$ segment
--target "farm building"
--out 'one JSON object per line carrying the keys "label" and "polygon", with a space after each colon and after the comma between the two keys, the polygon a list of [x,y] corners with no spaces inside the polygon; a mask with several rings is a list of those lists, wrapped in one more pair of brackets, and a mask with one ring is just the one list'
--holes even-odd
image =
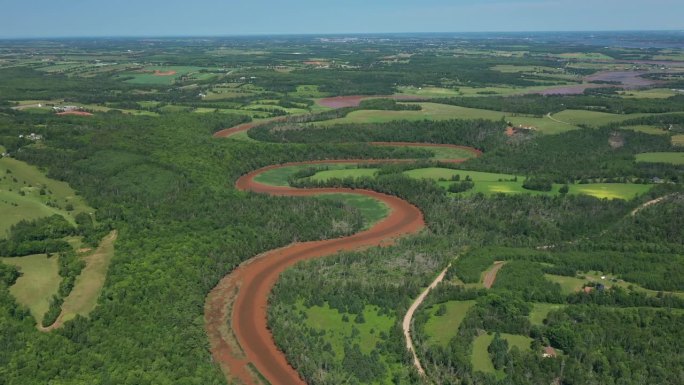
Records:
{"label": "farm building", "polygon": [[542,356],[544,358],[553,358],[557,357],[557,354],[554,348],[550,346],[546,346],[543,351]]}

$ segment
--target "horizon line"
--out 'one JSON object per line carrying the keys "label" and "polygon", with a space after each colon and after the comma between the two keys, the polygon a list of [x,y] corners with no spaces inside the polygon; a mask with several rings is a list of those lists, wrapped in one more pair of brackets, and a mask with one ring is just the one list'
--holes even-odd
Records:
{"label": "horizon line", "polygon": [[531,30],[509,31],[431,31],[433,32],[425,31],[419,32],[415,31],[407,32],[330,32],[318,33],[314,32],[300,33],[284,33],[276,32],[272,33],[218,34],[211,35],[203,34],[171,35],[173,34],[145,35],[146,34],[137,35],[69,35],[47,36],[0,36],[0,41],[23,40],[51,40],[74,39],[166,39],[193,38],[200,38],[275,37],[282,37],[347,36],[374,36],[397,35],[426,35],[449,34],[504,34],[547,33],[613,33],[636,32],[662,32],[680,33],[684,34],[684,29],[644,29],[582,30]]}

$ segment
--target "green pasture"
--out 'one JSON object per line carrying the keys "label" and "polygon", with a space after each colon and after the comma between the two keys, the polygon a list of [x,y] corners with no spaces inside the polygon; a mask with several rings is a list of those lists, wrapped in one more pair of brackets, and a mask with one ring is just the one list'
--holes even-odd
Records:
{"label": "green pasture", "polygon": [[629,126],[621,127],[621,129],[633,130],[634,131],[645,133],[651,135],[667,135],[668,131],[665,130],[660,127],[648,125],[635,125],[633,126]]}
{"label": "green pasture", "polygon": [[[199,73],[202,67],[186,66],[151,66],[143,68],[143,71],[150,71],[148,72],[129,72],[122,75],[122,76],[133,78],[126,80],[126,83],[134,84],[155,85],[173,85],[180,77],[190,75],[198,80],[204,80],[212,78],[216,76],[215,74]],[[154,74],[154,71],[166,72],[171,71],[176,71],[176,74],[169,76],[159,76]]]}
{"label": "green pasture", "polygon": [[[335,309],[331,309],[327,303],[323,307],[317,306],[306,308],[302,305],[297,306],[305,312],[307,317],[306,322],[308,326],[320,331],[325,331],[324,340],[330,343],[337,357],[344,357],[344,346],[345,340],[352,340],[360,346],[361,351],[365,354],[369,354],[382,340],[380,336],[381,331],[388,334],[395,322],[395,318],[377,314],[378,310],[375,306],[366,305],[363,311],[365,323],[355,323],[356,314],[341,313]],[[352,337],[352,329],[356,329],[358,332],[356,336]],[[349,320],[345,322],[342,318],[346,315]]]}
{"label": "green pasture", "polygon": [[[475,305],[476,301],[449,301],[445,303],[432,306],[424,310],[430,316],[424,327],[425,334],[428,338],[428,344],[435,345],[446,346],[453,337],[455,337],[461,324],[470,308]],[[442,315],[436,315],[441,305],[446,306],[446,312]]]}
{"label": "green pasture", "polygon": [[315,197],[319,199],[340,201],[347,205],[358,209],[360,212],[363,219],[364,229],[368,229],[373,225],[386,217],[389,213],[389,207],[384,203],[376,199],[366,196],[358,194],[335,193],[333,194],[322,194]]}
{"label": "green pasture", "polygon": [[379,169],[373,168],[350,168],[346,169],[336,169],[321,171],[312,176],[310,180],[317,181],[324,181],[332,179],[352,178],[371,177],[375,176],[378,170]]}
{"label": "green pasture", "polygon": [[676,146],[684,146],[684,134],[678,134],[680,135],[676,135],[672,136],[672,144]]}
{"label": "green pasture", "polygon": [[[451,177],[459,174],[461,182],[469,176],[475,185],[472,190],[465,192],[469,194],[476,193],[492,194],[505,193],[558,194],[562,185],[554,184],[552,190],[548,192],[529,190],[522,188],[525,177],[517,177],[517,181],[512,180],[517,176],[506,174],[492,173],[432,167],[405,171],[404,174],[414,179],[429,179],[437,181],[440,186],[447,188],[455,182],[450,181]],[[593,184],[575,184],[569,185],[569,194],[583,194],[600,198],[629,200],[650,190],[652,185],[621,183],[597,183]]]}
{"label": "green pasture", "polygon": [[568,186],[570,187],[569,194],[581,194],[593,196],[599,198],[630,200],[649,191],[653,186],[651,185],[623,183],[596,183],[592,184],[575,184]]}
{"label": "green pasture", "polygon": [[684,165],[684,152],[651,152],[653,153],[648,153],[636,154],[636,162],[653,163],[667,163],[677,165]]}
{"label": "green pasture", "polygon": [[73,289],[62,305],[62,309],[64,316],[62,321],[67,321],[73,318],[77,315],[87,316],[96,307],[98,298],[106,280],[107,272],[111,261],[114,255],[114,244],[117,233],[113,231],[103,239],[97,248],[82,257],[86,264],[80,275],[76,279]]}
{"label": "green pasture", "polygon": [[298,85],[294,93],[290,93],[289,95],[300,98],[321,98],[329,96],[329,93],[321,92],[318,85]]}
{"label": "green pasture", "polygon": [[[494,374],[501,379],[504,375],[504,373],[495,369],[487,350],[493,340],[495,335],[493,334],[484,334],[476,337],[473,343],[473,349],[471,358],[471,362],[473,366],[473,371],[477,371]],[[517,347],[522,351],[530,351],[532,339],[526,336],[516,335],[501,333],[501,337],[505,339],[508,343],[510,348]]]}
{"label": "green pasture", "polygon": [[619,92],[620,96],[624,98],[634,98],[645,99],[643,98],[652,99],[663,99],[668,98],[679,94],[671,89],[661,88],[653,88],[655,89],[637,90],[633,90],[623,91]]}
{"label": "green pasture", "polygon": [[564,307],[568,305],[559,304],[539,303],[534,303],[531,311],[529,316],[530,322],[534,325],[542,325],[544,320],[545,320],[550,312],[564,308]]}
{"label": "green pasture", "polygon": [[602,112],[582,110],[564,110],[551,116],[555,119],[575,126],[584,125],[592,127],[598,127],[612,123],[633,119],[651,115],[642,113],[634,114],[615,114]]}
{"label": "green pasture", "polygon": [[17,302],[29,308],[30,312],[40,325],[44,315],[49,308],[50,300],[53,295],[57,294],[61,280],[59,273],[58,257],[55,255],[50,258],[43,254],[22,257],[10,258],[0,258],[0,262],[10,265],[16,266],[22,274],[10,289],[10,293],[16,298]]}
{"label": "green pasture", "polygon": [[[61,215],[73,224],[75,215],[81,212],[90,213],[94,211],[67,183],[50,179],[37,168],[12,158],[5,157],[0,160],[0,237],[4,237],[5,231],[14,224],[23,219],[34,219],[55,214]],[[74,209],[69,211],[69,205]]]}

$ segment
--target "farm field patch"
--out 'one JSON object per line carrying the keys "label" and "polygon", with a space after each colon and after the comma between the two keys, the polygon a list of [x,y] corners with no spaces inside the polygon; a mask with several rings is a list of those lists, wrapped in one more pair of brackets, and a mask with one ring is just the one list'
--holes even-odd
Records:
{"label": "farm field patch", "polygon": [[22,219],[34,219],[55,214],[61,215],[70,222],[75,224],[74,217],[81,212],[90,213],[94,211],[67,183],[50,179],[37,168],[12,158],[6,157],[0,159],[0,214],[0,237],[4,237],[5,230]]}
{"label": "farm field patch", "polygon": [[27,306],[39,325],[49,307],[50,300],[57,292],[62,278],[59,275],[58,257],[55,255],[49,258],[44,254],[21,257],[7,258],[0,258],[0,262],[11,265],[16,266],[22,274],[17,280],[15,284],[10,288],[10,292],[20,304]]}
{"label": "farm field patch", "polygon": [[[495,374],[498,377],[503,377],[503,372],[495,370],[487,349],[493,340],[495,335],[493,334],[483,334],[475,338],[472,351],[471,362],[473,366],[473,370],[482,372]],[[509,345],[509,349],[515,346],[522,351],[530,350],[531,338],[525,336],[500,333],[501,337],[507,341]]]}
{"label": "farm field patch", "polygon": [[[475,305],[476,301],[449,301],[445,303],[432,306],[423,311],[429,314],[429,318],[424,327],[425,334],[428,336],[428,344],[435,345],[446,346],[453,337],[456,336],[459,326],[464,319],[468,311]],[[446,310],[443,315],[437,315],[440,306],[444,306]]]}
{"label": "farm field patch", "polygon": [[653,163],[667,163],[671,164],[680,165],[684,164],[684,152],[654,152],[650,153],[644,153],[636,155],[636,162]]}

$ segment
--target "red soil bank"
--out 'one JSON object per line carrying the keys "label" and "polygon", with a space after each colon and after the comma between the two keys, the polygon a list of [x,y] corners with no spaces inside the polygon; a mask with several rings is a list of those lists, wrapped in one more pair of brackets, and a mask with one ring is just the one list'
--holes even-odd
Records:
{"label": "red soil bank", "polygon": [[155,76],[172,76],[177,74],[177,72],[172,70],[163,72],[158,70],[155,70],[153,74]]}
{"label": "red soil bank", "polygon": [[77,116],[93,116],[93,114],[91,113],[86,112],[82,111],[66,111],[68,112],[63,112],[57,113],[57,115],[62,116],[66,116],[70,115]]}
{"label": "red soil bank", "polygon": [[[328,193],[353,193],[375,198],[385,203],[390,209],[389,215],[369,229],[347,237],[320,241],[297,243],[264,253],[245,262],[219,282],[207,297],[205,304],[205,327],[209,340],[212,357],[221,367],[229,381],[238,380],[247,385],[256,384],[250,366],[254,367],[273,385],[304,384],[296,370],[290,366],[284,354],[277,347],[267,324],[267,309],[269,295],[280,274],[297,262],[327,256],[343,251],[358,250],[370,247],[390,245],[396,238],[419,232],[425,225],[422,214],[418,208],[399,198],[367,190],[335,188],[300,189],[266,185],[256,182],[254,178],[265,171],[295,165],[330,163],[372,163],[414,161],[410,159],[393,160],[389,159],[362,160],[323,160],[273,165],[248,173],[237,180],[236,187],[241,190],[280,196],[311,196]],[[267,121],[247,123],[217,132],[213,137],[226,138],[270,121],[284,119],[280,117]],[[456,147],[471,150],[477,157],[482,153],[478,150],[461,146],[435,144],[378,142],[373,145]],[[232,333],[243,352],[237,350],[228,333]],[[467,159],[450,160],[458,163]]]}
{"label": "red soil bank", "polygon": [[[243,264],[222,280],[208,296],[205,308],[206,327],[210,340],[213,357],[231,377],[236,377],[247,385],[255,383],[247,369],[247,362],[251,364],[274,385],[285,384],[304,384],[298,374],[288,363],[283,353],[278,350],[267,325],[267,308],[269,295],[280,274],[289,267],[300,261],[331,255],[341,251],[357,250],[374,246],[390,245],[395,238],[420,231],[424,226],[422,213],[414,206],[399,198],[371,191],[340,188],[300,189],[264,185],[254,181],[255,176],[283,165],[263,168],[241,177],[236,184],[238,189],[283,196],[311,196],[326,193],[351,193],[364,195],[383,201],[390,209],[390,215],[370,229],[347,237],[329,240],[297,243],[265,253]],[[230,321],[234,334],[244,352],[245,358],[233,350],[221,334],[220,328]],[[228,313],[226,299],[237,287],[239,291],[233,305],[232,316]]]}
{"label": "red soil bank", "polygon": [[491,270],[488,271],[485,275],[483,285],[485,288],[490,289],[493,285],[495,282],[498,273],[503,266],[504,266],[505,262],[501,261],[497,262],[495,262],[494,265]]}

